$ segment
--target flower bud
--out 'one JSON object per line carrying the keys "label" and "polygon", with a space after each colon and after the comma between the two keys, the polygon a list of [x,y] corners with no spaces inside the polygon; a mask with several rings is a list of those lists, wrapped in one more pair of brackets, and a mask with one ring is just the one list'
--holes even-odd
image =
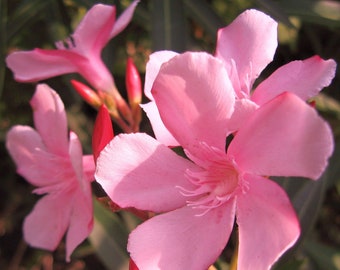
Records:
{"label": "flower bud", "polygon": [[129,270],[140,270],[138,268],[132,259],[130,257],[129,264]]}
{"label": "flower bud", "polygon": [[86,85],[80,82],[75,80],[71,80],[71,83],[74,88],[87,103],[96,108],[100,107],[102,104],[102,102],[100,98],[95,91],[94,91]]}
{"label": "flower bud", "polygon": [[113,139],[114,135],[111,119],[109,112],[105,105],[102,105],[99,110],[98,113],[94,126],[92,140],[92,145],[94,160],[96,161],[100,153],[109,142]]}
{"label": "flower bud", "polygon": [[141,120],[141,110],[140,106],[139,106],[142,100],[142,85],[140,76],[136,67],[133,62],[134,61],[130,58],[127,59],[126,74],[126,85],[129,103],[130,105],[134,121],[134,126],[138,131],[138,127]]}

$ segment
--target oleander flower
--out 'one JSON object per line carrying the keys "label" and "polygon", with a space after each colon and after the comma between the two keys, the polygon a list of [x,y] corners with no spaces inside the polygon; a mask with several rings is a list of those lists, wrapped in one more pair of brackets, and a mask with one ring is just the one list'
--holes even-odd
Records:
{"label": "oleander flower", "polygon": [[[263,81],[253,90],[254,83],[264,69],[273,59],[277,45],[277,23],[271,18],[262,12],[255,10],[247,10],[240,15],[229,25],[218,30],[218,34],[216,51],[214,56],[222,61],[230,79],[237,96],[235,108],[235,113],[240,114],[234,119],[246,118],[259,106],[286,91],[292,92],[304,100],[306,100],[317,95],[322,88],[328,86],[335,75],[336,65],[334,60],[323,60],[318,56],[314,56],[304,60],[293,61],[281,67]],[[170,146],[177,146],[178,143],[164,126],[160,118],[158,110],[151,92],[152,86],[155,79],[162,64],[168,61],[178,53],[167,51],[159,51],[151,55],[146,69],[145,88],[145,95],[152,101],[147,104],[143,104],[143,108],[151,122],[156,138],[161,142]],[[240,122],[230,122],[228,126],[236,131],[239,127]]]}
{"label": "oleander flower", "polygon": [[[259,107],[247,119],[240,117],[243,122],[236,134],[228,127],[231,116],[236,117],[241,114],[234,114],[237,99],[234,88],[222,61],[205,53],[185,53],[175,56],[162,65],[153,83],[151,93],[165,127],[183,148],[187,158],[178,155],[165,145],[143,133],[118,135],[106,146],[97,159],[96,178],[113,202],[123,208],[134,207],[141,210],[156,212],[155,216],[138,226],[129,236],[128,250],[132,259],[140,270],[206,269],[215,262],[227,243],[236,218],[239,234],[238,269],[269,269],[284,252],[295,243],[300,233],[299,223],[293,208],[285,191],[267,176],[299,176],[317,180],[324,170],[333,149],[332,133],[327,123],[319,117],[314,109],[293,93],[284,92]],[[230,136],[234,136],[229,145],[225,143]]]}
{"label": "oleander flower", "polygon": [[67,121],[64,106],[59,96],[45,84],[39,84],[33,97],[30,102],[33,109],[33,116],[36,129],[26,126],[18,125],[11,128],[6,136],[6,146],[17,167],[17,172],[31,184],[37,187],[33,192],[39,195],[44,195],[36,204],[32,211],[25,219],[23,227],[24,238],[31,246],[49,250],[55,250],[66,232],[66,258],[69,262],[72,251],[91,233],[93,225],[92,197],[90,184],[94,179],[94,173],[95,167],[92,155],[83,155],[80,142],[76,134],[67,130]]}
{"label": "oleander flower", "polygon": [[65,41],[60,41],[56,42],[57,49],[41,49],[37,48],[31,51],[19,51],[11,53],[6,60],[7,66],[13,71],[15,79],[22,82],[33,82],[69,73],[78,73],[83,77],[98,91],[102,91],[112,93],[116,96],[116,89],[112,75],[101,59],[101,51],[109,41],[123,30],[131,20],[135,8],[139,1],[137,0],[132,3],[122,14],[116,21],[116,10],[115,6],[100,4],[96,4],[89,10],[72,35]]}

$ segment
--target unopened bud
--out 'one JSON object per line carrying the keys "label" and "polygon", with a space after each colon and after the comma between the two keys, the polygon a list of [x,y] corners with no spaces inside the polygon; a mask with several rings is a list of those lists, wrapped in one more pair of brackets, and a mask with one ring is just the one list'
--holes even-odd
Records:
{"label": "unopened bud", "polygon": [[137,266],[131,258],[130,257],[129,264],[129,270],[139,270]]}
{"label": "unopened bud", "polygon": [[126,72],[126,86],[127,90],[128,98],[130,105],[134,104],[138,104],[138,106],[141,102],[142,96],[142,85],[140,76],[138,71],[132,59],[128,57],[127,61]]}
{"label": "unopened bud", "polygon": [[92,106],[96,108],[99,108],[102,104],[102,102],[100,98],[97,93],[86,85],[80,82],[75,80],[71,80],[71,83],[74,88],[87,103]]}
{"label": "unopened bud", "polygon": [[111,119],[109,112],[105,105],[102,105],[99,110],[98,113],[94,126],[92,138],[92,146],[95,163],[100,153],[111,140],[113,139],[114,135]]}
{"label": "unopened bud", "polygon": [[141,120],[141,111],[140,104],[142,100],[142,85],[140,76],[138,71],[136,67],[131,58],[127,58],[126,75],[126,85],[129,103],[132,112],[134,123],[134,128],[136,132],[139,128],[139,124]]}

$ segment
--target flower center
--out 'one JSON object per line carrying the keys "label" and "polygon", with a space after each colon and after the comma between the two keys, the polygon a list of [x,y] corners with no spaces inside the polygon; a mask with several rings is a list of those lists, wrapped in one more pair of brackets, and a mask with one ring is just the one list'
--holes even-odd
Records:
{"label": "flower center", "polygon": [[200,157],[194,156],[187,152],[188,157],[199,166],[202,170],[197,171],[187,170],[186,175],[187,179],[196,187],[191,190],[189,190],[179,186],[182,196],[191,197],[187,201],[187,205],[198,209],[202,209],[202,213],[199,216],[203,215],[212,209],[220,206],[234,196],[238,189],[240,177],[237,169],[233,162],[228,159],[226,154],[221,150],[205,145],[207,144],[202,143],[202,154]]}

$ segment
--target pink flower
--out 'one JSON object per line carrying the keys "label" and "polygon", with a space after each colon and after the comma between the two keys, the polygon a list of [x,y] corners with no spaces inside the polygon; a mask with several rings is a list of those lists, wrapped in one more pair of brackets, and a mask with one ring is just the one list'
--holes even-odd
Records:
{"label": "pink flower", "polygon": [[264,104],[245,120],[226,150],[226,139],[230,133],[228,126],[229,117],[233,114],[235,99],[233,86],[221,61],[205,53],[186,53],[174,57],[162,66],[153,84],[151,92],[165,127],[184,149],[188,159],[181,157],[160,142],[143,133],[117,135],[98,157],[95,177],[113,201],[123,208],[131,207],[154,212],[159,214],[140,225],[129,235],[128,248],[132,259],[140,269],[187,269],[204,270],[214,263],[227,243],[236,218],[239,234],[239,246],[238,269],[268,269],[298,238],[300,231],[296,215],[284,190],[266,176],[299,176],[317,179],[324,170],[333,149],[332,133],[327,123],[320,118],[315,110],[294,94],[286,92]]}
{"label": "pink flower", "polygon": [[71,131],[68,138],[66,114],[63,103],[58,95],[46,85],[39,84],[31,101],[36,130],[28,126],[15,126],[7,133],[6,144],[7,148],[17,167],[17,172],[33,185],[37,187],[33,192],[40,195],[45,194],[37,203],[32,211],[25,219],[23,229],[25,240],[32,246],[49,250],[55,250],[66,232],[66,259],[69,260],[72,252],[91,232],[93,224],[92,201],[90,182],[94,180],[94,163],[92,155],[83,156],[80,142],[76,134]]}
{"label": "pink flower", "polygon": [[6,60],[8,66],[13,72],[16,80],[24,82],[33,82],[68,73],[78,73],[84,77],[96,90],[108,92],[113,92],[117,91],[111,74],[101,59],[101,51],[109,40],[121,32],[131,20],[134,10],[139,1],[137,0],[131,4],[117,20],[115,20],[116,14],[116,10],[115,6],[100,4],[94,5],[88,12],[80,23],[72,36],[65,41],[60,41],[56,43],[57,49],[53,50],[41,49],[35,49],[31,51],[23,51],[15,52],[9,55]]}
{"label": "pink flower", "polygon": [[[334,60],[323,60],[318,56],[314,56],[302,61],[294,61],[287,64],[278,69],[270,76],[256,87],[252,93],[254,83],[263,70],[273,59],[277,45],[277,24],[273,19],[261,12],[256,10],[247,10],[240,15],[228,26],[219,30],[218,33],[217,44],[215,56],[222,61],[230,79],[237,96],[235,114],[242,113],[242,115],[238,115],[235,119],[246,118],[259,106],[286,91],[292,92],[304,100],[306,100],[318,94],[322,89],[330,84],[335,74],[336,64]],[[167,145],[174,146],[179,145],[164,126],[159,116],[158,110],[153,101],[151,90],[153,83],[162,64],[166,62],[177,54],[175,52],[163,51],[152,54],[147,65],[145,83],[145,94],[152,102],[142,106],[151,121],[157,140]],[[238,123],[230,122],[228,126],[236,131],[238,128]]]}

